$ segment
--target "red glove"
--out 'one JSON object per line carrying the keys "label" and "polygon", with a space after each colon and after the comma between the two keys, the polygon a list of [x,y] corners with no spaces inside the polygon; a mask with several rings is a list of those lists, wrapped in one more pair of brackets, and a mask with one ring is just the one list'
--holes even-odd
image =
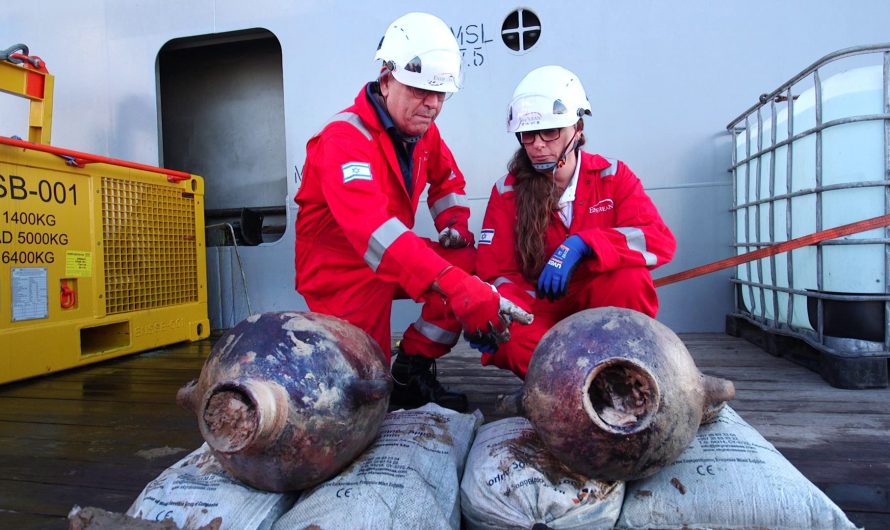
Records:
{"label": "red glove", "polygon": [[456,317],[461,322],[464,331],[471,334],[495,331],[502,332],[504,328],[499,315],[500,307],[500,296],[493,286],[482,281],[477,276],[473,276],[454,266],[448,268],[437,277],[436,282],[445,296]]}

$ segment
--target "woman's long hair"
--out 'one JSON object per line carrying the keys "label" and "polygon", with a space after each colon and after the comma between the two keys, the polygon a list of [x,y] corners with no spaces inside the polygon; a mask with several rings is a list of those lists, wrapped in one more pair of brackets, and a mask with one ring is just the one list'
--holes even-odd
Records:
{"label": "woman's long hair", "polygon": [[[515,178],[514,189],[516,205],[516,213],[515,242],[516,256],[524,277],[531,283],[535,283],[550,255],[545,255],[545,234],[553,212],[558,210],[558,202],[562,192],[555,184],[552,175],[539,172],[534,169],[524,147],[520,146],[508,164],[508,170]],[[574,148],[576,152],[586,142],[582,131]],[[583,123],[580,119],[579,129],[583,127]]]}

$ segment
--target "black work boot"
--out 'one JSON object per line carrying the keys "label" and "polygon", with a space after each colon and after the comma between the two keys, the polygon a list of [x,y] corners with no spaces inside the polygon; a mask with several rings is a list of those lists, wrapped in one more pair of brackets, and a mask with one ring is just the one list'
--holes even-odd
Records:
{"label": "black work boot", "polygon": [[420,356],[407,355],[398,347],[393,351],[397,354],[391,370],[394,383],[390,404],[396,408],[416,408],[430,402],[460,412],[466,412],[468,408],[467,395],[446,390],[438,381],[435,374],[435,360]]}

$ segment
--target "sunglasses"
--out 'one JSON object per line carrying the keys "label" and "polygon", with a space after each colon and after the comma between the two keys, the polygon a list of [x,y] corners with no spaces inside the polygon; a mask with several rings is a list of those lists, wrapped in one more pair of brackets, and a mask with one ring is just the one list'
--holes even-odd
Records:
{"label": "sunglasses", "polygon": [[404,85],[411,90],[411,92],[414,97],[420,100],[424,100],[432,94],[439,102],[447,101],[454,93],[448,92],[443,92],[428,90],[408,85]]}
{"label": "sunglasses", "polygon": [[535,137],[538,136],[545,142],[551,142],[558,139],[561,134],[561,128],[553,128],[549,129],[546,129],[534,131],[525,131],[517,133],[517,135],[521,144],[531,144],[535,141]]}

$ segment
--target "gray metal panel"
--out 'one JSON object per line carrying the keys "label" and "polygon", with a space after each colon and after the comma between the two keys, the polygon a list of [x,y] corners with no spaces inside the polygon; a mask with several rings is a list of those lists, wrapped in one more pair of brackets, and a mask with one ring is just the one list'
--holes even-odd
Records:
{"label": "gray metal panel", "polygon": [[[377,75],[372,55],[387,24],[408,10],[432,11],[454,27],[467,54],[466,88],[449,100],[437,122],[469,181],[470,227],[478,233],[491,185],[503,174],[507,160],[518,144],[504,129],[505,109],[516,82],[532,68],[545,64],[562,64],[579,75],[592,102],[593,116],[586,119],[587,150],[623,159],[640,178],[678,238],[679,250],[675,261],[654,271],[656,278],[732,255],[731,179],[726,170],[731,141],[723,126],[764,92],[828,52],[861,43],[885,41],[890,2],[865,0],[850,4],[828,0],[805,3],[756,0],[740,3],[693,0],[686,2],[588,2],[558,3],[534,0],[522,5],[536,11],[543,29],[537,46],[524,54],[510,51],[500,41],[501,22],[518,4],[501,0],[376,4],[353,2],[335,10],[333,2],[281,2],[274,0],[207,0],[180,3],[171,11],[162,0],[136,2],[43,0],[37,9],[0,10],[0,27],[16,28],[16,38],[45,60],[56,79],[53,138],[56,145],[149,164],[158,164],[159,144],[156,64],[158,51],[171,39],[266,27],[280,41],[283,108],[269,112],[283,117],[284,131],[270,156],[283,156],[285,162],[257,172],[246,162],[251,178],[273,178],[266,196],[289,207],[300,182],[294,169],[303,167],[305,143],[332,115],[352,102],[361,84]],[[677,331],[713,331],[723,329],[723,315],[732,310],[732,288],[724,272],[660,288],[660,319]],[[252,248],[242,254],[255,311],[303,304],[293,290],[293,218],[289,213],[288,232],[279,242]],[[231,172],[224,182],[207,181],[208,200],[245,204],[255,189],[239,189],[241,176]],[[26,134],[26,125],[19,127],[8,116],[21,116],[19,102],[0,96],[1,135]],[[416,317],[414,304],[398,303],[393,328],[400,330]],[[231,155],[250,127],[225,128],[226,147]],[[421,207],[416,228],[422,235],[433,237],[432,223]],[[223,173],[210,167],[208,177]]]}

